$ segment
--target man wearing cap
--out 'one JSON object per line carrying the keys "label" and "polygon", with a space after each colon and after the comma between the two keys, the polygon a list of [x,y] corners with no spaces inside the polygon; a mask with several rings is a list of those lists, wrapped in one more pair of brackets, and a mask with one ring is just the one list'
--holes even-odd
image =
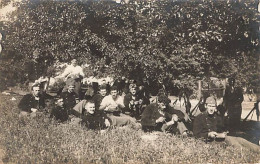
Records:
{"label": "man wearing cap", "polygon": [[78,101],[79,101],[78,96],[74,91],[75,87],[75,81],[72,79],[68,79],[68,88],[66,92],[62,92],[60,96],[62,98],[63,98],[65,108],[67,109],[65,110],[71,111]]}
{"label": "man wearing cap", "polygon": [[214,97],[208,97],[206,100],[205,105],[206,111],[200,114],[195,118],[193,126],[193,133],[195,137],[199,138],[203,138],[207,140],[208,141],[212,141],[216,139],[225,139],[226,135],[226,133],[223,133],[223,123],[220,121],[222,121],[218,115],[216,113],[217,110],[216,109],[217,106],[216,101]]}
{"label": "man wearing cap", "polygon": [[112,126],[120,126],[129,125],[127,124],[135,125],[135,119],[122,113],[122,112],[125,107],[123,101],[123,97],[121,97],[118,93],[116,85],[111,87],[110,95],[105,96],[102,101],[99,109],[104,111],[107,115],[112,121]]}
{"label": "man wearing cap", "polygon": [[227,133],[222,131],[224,130],[223,123],[223,119],[220,119],[216,112],[217,111],[216,100],[212,97],[208,97],[210,98],[207,98],[205,103],[206,107],[206,111],[200,114],[195,118],[193,126],[193,133],[196,138],[203,138],[207,141],[215,141],[213,140],[220,141],[224,141],[229,145],[231,145],[240,149],[243,147],[253,151],[259,152],[260,154],[260,148],[259,146],[248,141],[240,137],[232,136],[227,136]]}
{"label": "man wearing cap", "polygon": [[168,97],[162,94],[158,96],[158,102],[156,103],[151,104],[147,106],[142,114],[141,122],[143,131],[161,131],[175,133],[179,133],[185,136],[187,135],[187,129],[183,122],[179,121],[184,118],[184,114],[180,111],[178,111],[169,106],[170,101]]}

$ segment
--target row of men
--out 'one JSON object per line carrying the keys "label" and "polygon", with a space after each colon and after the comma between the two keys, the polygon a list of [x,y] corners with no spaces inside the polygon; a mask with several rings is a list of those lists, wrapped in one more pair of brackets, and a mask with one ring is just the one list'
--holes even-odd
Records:
{"label": "row of men", "polygon": [[[94,95],[91,100],[82,100],[79,102],[77,95],[74,91],[75,85],[72,81],[68,86],[67,91],[62,93],[55,101],[55,105],[52,106],[49,112],[51,117],[53,117],[61,122],[66,122],[72,117],[77,117],[81,118],[82,123],[90,129],[103,129],[114,126],[120,126],[129,125],[137,127],[140,125],[144,131],[162,131],[174,133],[179,133],[186,136],[189,132],[185,124],[185,114],[181,111],[175,109],[169,105],[170,101],[168,97],[162,94],[158,96],[158,99],[156,103],[151,103],[145,99],[145,97],[138,95],[137,89],[135,84],[129,86],[130,93],[129,93],[123,97],[119,95],[116,87],[111,87],[110,95],[107,95],[106,86],[101,86],[98,94]],[[224,129],[223,120],[216,114],[216,101],[210,97],[206,102],[207,112],[203,113],[196,117],[193,126],[193,132],[196,137],[213,138],[225,137],[225,133],[222,133]],[[21,115],[29,115],[33,113],[41,111],[46,107],[45,99],[49,97],[41,93],[39,85],[34,85],[32,88],[32,93],[24,96],[21,100],[18,106],[21,110]]]}
{"label": "row of men", "polygon": [[[55,100],[55,104],[50,112],[50,116],[55,118],[61,122],[68,121],[71,115],[81,118],[82,125],[83,125],[90,129],[97,130],[106,129],[110,127],[117,126],[130,125],[138,127],[138,123],[134,117],[132,117],[122,110],[125,105],[123,102],[123,98],[119,96],[116,89],[112,87],[109,95],[105,95],[101,102],[99,109],[94,100],[83,100],[75,105],[70,111],[65,108],[68,98],[62,96],[70,94],[75,96],[73,91],[74,85],[70,85],[67,92]],[[205,105],[206,111],[198,115],[194,120],[192,129],[193,133],[196,138],[202,138],[206,141],[221,141],[225,140],[227,143],[241,148],[243,146],[253,151],[260,152],[260,147],[242,138],[238,137],[227,136],[223,122],[223,117],[218,116],[216,102],[213,97],[210,97],[206,100]],[[180,111],[176,110],[169,105],[170,101],[167,96],[162,94],[158,96],[158,101],[150,104],[146,106],[141,114],[141,126],[144,131],[161,131],[175,133],[179,133],[185,136],[187,135],[188,130],[183,122],[184,120],[184,114]],[[40,87],[36,85],[32,87],[32,93],[24,96],[21,100],[18,106],[21,110],[21,116],[35,115],[35,113],[40,112],[44,109],[46,95],[40,94]]]}

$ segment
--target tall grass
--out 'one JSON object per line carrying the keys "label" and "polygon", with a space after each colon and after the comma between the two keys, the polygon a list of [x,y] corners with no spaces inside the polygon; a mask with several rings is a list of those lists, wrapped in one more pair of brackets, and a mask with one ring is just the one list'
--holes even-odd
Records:
{"label": "tall grass", "polygon": [[59,124],[54,121],[49,119],[44,116],[39,116],[35,118],[28,118],[22,119],[18,117],[17,101],[11,101],[9,96],[0,95],[0,143],[5,151],[5,155],[4,162],[25,163],[209,163],[207,162],[216,163],[248,163],[259,162],[260,155],[254,152],[251,152],[245,149],[237,149],[227,145],[223,142],[206,144],[202,141],[191,138],[183,138],[169,134],[159,133],[157,140],[147,140],[141,139],[141,135],[145,135],[144,131],[132,129],[128,127],[124,128],[118,128],[109,130],[104,133],[88,130],[78,125],[68,124]]}

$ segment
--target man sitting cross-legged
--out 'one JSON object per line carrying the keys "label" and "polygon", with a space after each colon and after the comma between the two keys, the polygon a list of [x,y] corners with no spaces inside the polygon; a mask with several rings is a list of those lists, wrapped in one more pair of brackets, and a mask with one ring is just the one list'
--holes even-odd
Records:
{"label": "man sitting cross-legged", "polygon": [[127,124],[135,125],[135,119],[131,117],[121,113],[123,109],[124,108],[125,108],[123,101],[123,99],[119,94],[118,96],[117,88],[114,86],[111,87],[110,95],[106,96],[105,96],[100,105],[100,110],[104,110],[107,115],[112,121],[112,126],[120,126],[129,125]]}
{"label": "man sitting cross-legged", "polygon": [[253,151],[260,152],[260,148],[259,146],[248,141],[240,137],[231,136],[227,136],[227,132],[223,132],[224,127],[223,126],[223,119],[222,119],[217,115],[216,110],[217,112],[216,106],[217,108],[216,101],[213,97],[208,97],[205,103],[206,107],[206,111],[200,114],[195,118],[193,126],[193,132],[195,137],[199,138],[203,138],[207,141],[216,141],[214,140],[220,141],[224,141],[230,145],[232,145],[239,148],[243,148],[243,147]]}
{"label": "man sitting cross-legged", "polygon": [[23,97],[18,105],[18,108],[21,110],[20,115],[21,116],[25,116],[29,114],[32,116],[34,116],[37,111],[40,111],[44,109],[45,107],[45,97],[41,94],[40,93],[40,84],[34,84],[32,87],[32,93],[28,94]]}
{"label": "man sitting cross-legged", "polygon": [[162,131],[174,133],[179,133],[185,136],[187,135],[187,129],[183,122],[180,122],[181,119],[183,119],[184,115],[181,111],[176,110],[169,106],[170,101],[166,95],[162,94],[158,96],[158,101],[159,102],[148,105],[142,114],[141,122],[143,131]]}

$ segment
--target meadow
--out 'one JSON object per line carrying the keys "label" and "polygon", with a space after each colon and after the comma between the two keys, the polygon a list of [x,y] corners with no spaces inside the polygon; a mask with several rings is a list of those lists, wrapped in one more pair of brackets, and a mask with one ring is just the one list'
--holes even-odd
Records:
{"label": "meadow", "polygon": [[[161,133],[145,133],[139,129],[134,129],[130,127],[117,128],[102,132],[100,131],[91,131],[79,125],[68,123],[60,124],[43,115],[39,115],[34,118],[19,118],[19,112],[17,104],[22,96],[12,96],[4,95],[0,94],[0,146],[3,150],[4,154],[1,160],[5,163],[112,163],[187,163],[254,163],[259,162],[260,154],[248,150],[243,148],[236,148],[228,145],[224,142],[220,142],[206,143],[200,140],[191,137],[185,138],[176,135]],[[17,100],[10,100],[13,97]]]}

